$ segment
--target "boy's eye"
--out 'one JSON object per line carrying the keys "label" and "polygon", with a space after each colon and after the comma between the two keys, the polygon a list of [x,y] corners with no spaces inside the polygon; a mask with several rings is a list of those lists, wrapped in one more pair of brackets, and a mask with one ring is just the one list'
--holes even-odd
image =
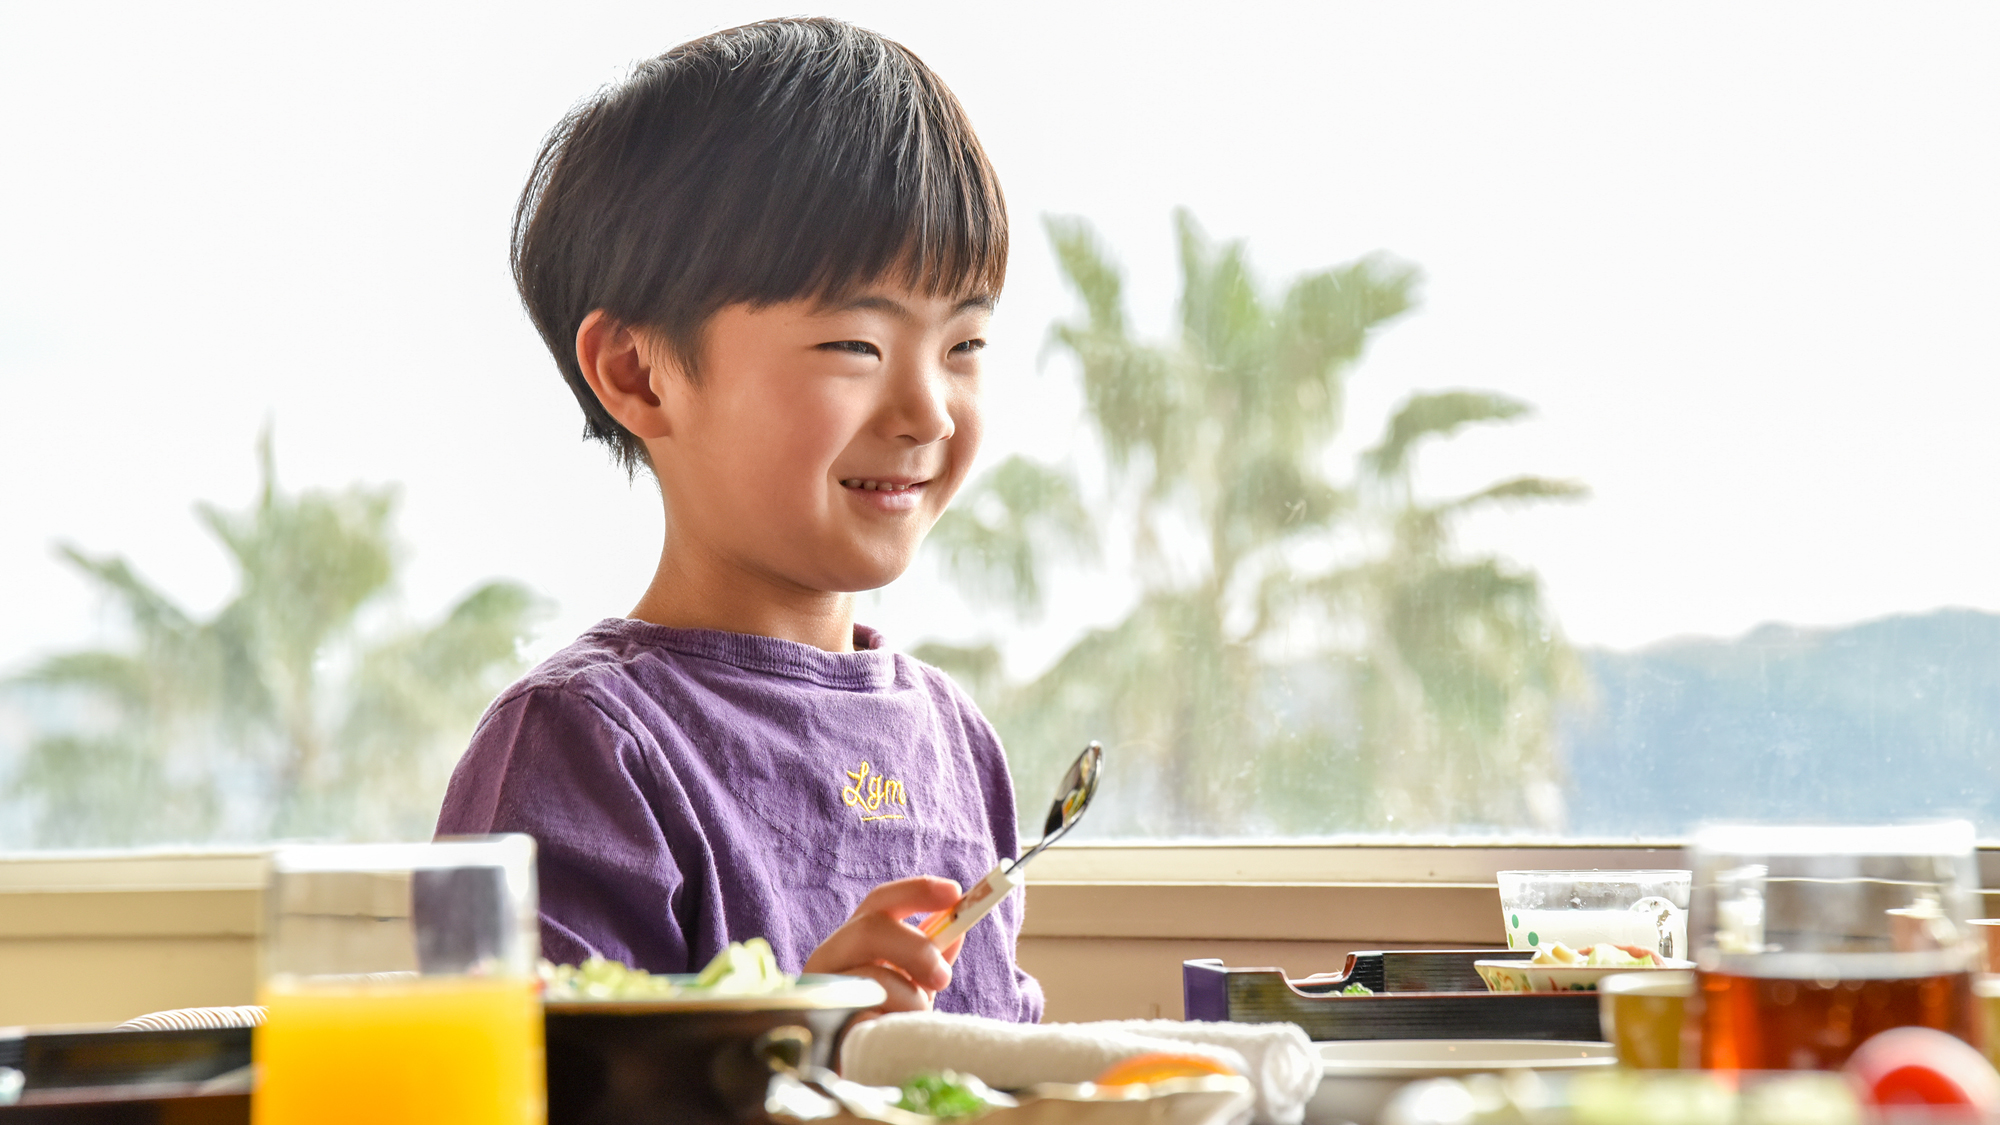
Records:
{"label": "boy's eye", "polygon": [[979,338],[974,338],[962,342],[954,346],[952,350],[955,353],[969,353],[983,350],[986,346],[986,341]]}
{"label": "boy's eye", "polygon": [[881,351],[873,344],[865,341],[853,340],[843,340],[830,342],[819,345],[820,349],[848,352],[852,354],[879,357]]}

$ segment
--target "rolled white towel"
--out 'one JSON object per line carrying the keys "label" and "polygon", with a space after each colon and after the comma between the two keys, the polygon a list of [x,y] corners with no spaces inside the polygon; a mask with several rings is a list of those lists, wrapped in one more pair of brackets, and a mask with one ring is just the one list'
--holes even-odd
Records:
{"label": "rolled white towel", "polygon": [[1250,1024],[1246,1023],[1157,1020],[1131,1020],[1094,1024],[1148,1037],[1229,1048],[1242,1056],[1250,1068],[1243,1072],[1250,1078],[1256,1097],[1257,1119],[1269,1125],[1296,1125],[1303,1120],[1304,1106],[1318,1088],[1324,1068],[1304,1028],[1289,1022]]}
{"label": "rolled white towel", "polygon": [[[899,1084],[921,1072],[948,1069],[974,1074],[993,1087],[1012,1090],[1042,1082],[1075,1083],[1088,1081],[1117,1061],[1152,1052],[1188,1053],[1213,1058],[1249,1078],[1255,1097],[1249,1116],[1261,1125],[1298,1125],[1319,1077],[1314,1055],[1304,1032],[1292,1024],[1260,1025],[1142,1021],[1028,1025],[972,1016],[925,1012],[891,1014],[861,1023],[848,1033],[841,1050],[841,1069],[847,1079],[873,1085]],[[1312,1084],[1301,1086],[1299,1075],[1309,1069]],[[1174,1030],[1173,1035],[1147,1033],[1154,1027]]]}

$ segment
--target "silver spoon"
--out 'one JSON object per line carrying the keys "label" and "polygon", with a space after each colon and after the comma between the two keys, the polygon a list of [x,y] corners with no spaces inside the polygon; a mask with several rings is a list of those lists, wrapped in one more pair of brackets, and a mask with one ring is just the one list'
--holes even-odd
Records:
{"label": "silver spoon", "polygon": [[1096,792],[1101,770],[1102,746],[1093,740],[1073,763],[1064,776],[1058,798],[1050,809],[1044,825],[1042,838],[1007,869],[1016,872],[1030,860],[1062,836],[1080,819]]}
{"label": "silver spoon", "polygon": [[1068,769],[1046,819],[1041,840],[1015,860],[1002,859],[992,872],[966,892],[954,906],[927,917],[920,929],[939,949],[947,947],[1000,903],[1020,882],[1020,874],[1027,863],[1062,836],[1082,818],[1096,792],[1101,774],[1102,746],[1093,740]]}

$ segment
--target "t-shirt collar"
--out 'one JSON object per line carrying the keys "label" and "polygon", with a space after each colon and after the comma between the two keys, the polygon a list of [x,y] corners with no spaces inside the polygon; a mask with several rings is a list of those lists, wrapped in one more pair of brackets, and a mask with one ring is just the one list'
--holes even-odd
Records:
{"label": "t-shirt collar", "polygon": [[627,618],[606,618],[592,630],[663,648],[685,656],[714,660],[748,670],[798,679],[838,689],[862,691],[882,690],[895,684],[896,666],[894,653],[885,648],[882,633],[864,625],[854,625],[854,652],[832,653],[800,642],[757,635],[706,629],[675,628]]}

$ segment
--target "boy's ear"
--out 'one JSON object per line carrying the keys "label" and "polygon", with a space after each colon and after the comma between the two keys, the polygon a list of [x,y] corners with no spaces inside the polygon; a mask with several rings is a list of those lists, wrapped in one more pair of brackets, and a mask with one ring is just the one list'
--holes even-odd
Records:
{"label": "boy's ear", "polygon": [[633,435],[641,439],[668,437],[671,429],[657,379],[676,375],[659,367],[670,362],[667,351],[642,330],[621,323],[601,308],[588,313],[578,329],[575,352],[584,378],[606,411]]}

